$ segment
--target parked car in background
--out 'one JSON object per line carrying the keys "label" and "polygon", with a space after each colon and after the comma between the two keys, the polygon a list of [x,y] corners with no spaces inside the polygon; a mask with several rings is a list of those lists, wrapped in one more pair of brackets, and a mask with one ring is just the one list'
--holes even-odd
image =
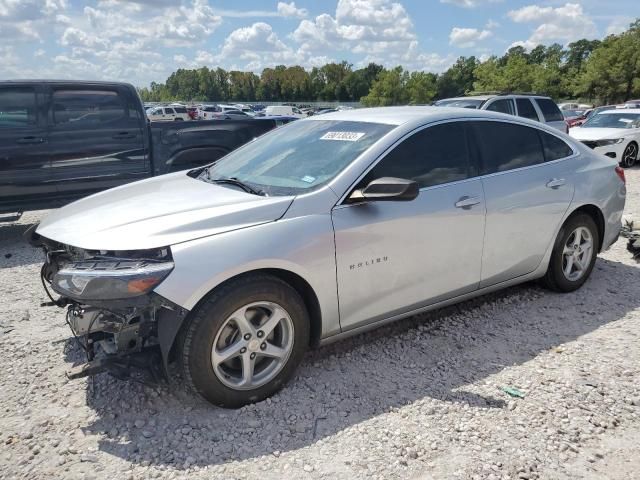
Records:
{"label": "parked car in background", "polygon": [[640,108],[640,99],[638,100],[630,100],[625,102],[624,107],[625,108]]}
{"label": "parked car in background", "polygon": [[624,172],[612,161],[542,123],[484,111],[423,107],[393,107],[336,112],[293,122],[250,142],[211,166],[159,177],[95,195],[50,214],[38,227],[32,240],[47,251],[42,282],[62,297],[58,304],[67,306],[73,332],[107,355],[73,369],[72,378],[130,365],[129,359],[161,350],[165,364],[172,358],[180,359],[184,381],[207,400],[223,407],[238,407],[267,398],[287,383],[308,348],[399,319],[537,278],[554,290],[568,293],[581,287],[592,271],[598,254],[618,239],[625,198]]}
{"label": "parked car in background", "polygon": [[236,104],[231,106],[232,107],[243,112],[243,113],[252,117],[255,116],[256,112],[249,106],[244,104]]}
{"label": "parked car in background", "polygon": [[144,178],[212,163],[232,150],[284,122],[277,119],[250,119],[208,122],[148,122],[139,97],[133,85],[120,83],[77,81],[2,81],[0,85],[0,213],[8,213],[53,208],[102,190]]}
{"label": "parked car in background", "polygon": [[623,168],[631,167],[638,161],[638,150],[640,143],[640,109],[617,109],[603,111],[592,116],[580,127],[570,129],[570,135],[596,151],[618,161]]}
{"label": "parked car in background", "polygon": [[152,122],[167,121],[186,121],[191,119],[185,107],[177,106],[157,106],[147,110],[147,116]]}
{"label": "parked car in background", "polygon": [[198,118],[198,108],[195,106],[188,106],[190,107],[186,107],[188,115],[191,120],[197,120]]}
{"label": "parked car in background", "polygon": [[568,132],[568,126],[560,110],[553,100],[549,97],[532,94],[501,94],[497,95],[487,95],[469,96],[445,99],[439,100],[434,103],[435,106],[444,106],[485,110],[499,112],[514,115],[547,124],[557,129],[566,133]]}
{"label": "parked car in background", "polygon": [[620,108],[620,106],[614,105],[605,105],[607,106],[602,106],[590,109],[587,109],[584,113],[583,118],[575,121],[571,127],[581,126],[583,123],[594,115],[603,111],[610,110],[615,110],[616,108]]}
{"label": "parked car in background", "polygon": [[584,110],[562,110],[563,116],[567,124],[570,128],[574,126],[579,122],[586,119],[586,114]]}
{"label": "parked car in background", "polygon": [[302,112],[301,110],[294,106],[286,105],[270,105],[265,108],[264,112],[265,116],[285,116],[301,118],[306,118],[308,115]]}

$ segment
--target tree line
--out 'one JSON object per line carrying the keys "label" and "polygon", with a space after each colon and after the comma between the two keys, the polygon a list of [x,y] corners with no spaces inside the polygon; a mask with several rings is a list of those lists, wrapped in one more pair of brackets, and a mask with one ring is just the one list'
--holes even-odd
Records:
{"label": "tree line", "polygon": [[221,68],[180,69],[170,75],[164,83],[151,83],[150,87],[139,89],[143,101],[169,101],[176,100],[199,101],[285,101],[292,102],[321,101],[360,102],[367,106],[411,104],[426,104],[438,99],[480,92],[534,92],[547,94],[555,99],[578,98],[604,104],[621,102],[640,96],[640,18],[624,32],[598,40],[583,39],[568,44],[566,48],[558,44],[547,46],[539,45],[528,52],[521,46],[512,47],[502,56],[492,56],[483,61],[473,56],[460,58],[447,70],[440,74],[417,71],[410,72],[400,66],[389,69],[374,63],[355,70],[349,62],[331,63],[306,71],[302,66],[278,66],[264,69],[259,76],[253,72],[227,71]]}

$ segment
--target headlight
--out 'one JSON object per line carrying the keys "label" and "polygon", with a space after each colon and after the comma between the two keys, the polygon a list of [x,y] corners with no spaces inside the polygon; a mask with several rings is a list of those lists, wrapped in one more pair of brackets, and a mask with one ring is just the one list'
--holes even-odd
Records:
{"label": "headlight", "polygon": [[52,288],[61,295],[80,300],[110,300],[123,299],[140,296],[147,293],[163,281],[174,267],[174,263],[170,261],[156,262],[145,260],[90,260],[74,263],[66,266],[55,274],[52,281]]}
{"label": "headlight", "polygon": [[595,142],[597,147],[598,146],[606,146],[623,143],[624,139],[625,138],[619,138],[617,139],[613,139],[599,140]]}

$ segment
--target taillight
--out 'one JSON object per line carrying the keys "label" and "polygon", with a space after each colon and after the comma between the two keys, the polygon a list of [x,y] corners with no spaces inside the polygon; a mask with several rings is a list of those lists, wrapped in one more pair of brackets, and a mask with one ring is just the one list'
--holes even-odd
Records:
{"label": "taillight", "polygon": [[623,183],[624,184],[626,185],[626,179],[624,169],[619,166],[615,166],[615,171],[618,176]]}

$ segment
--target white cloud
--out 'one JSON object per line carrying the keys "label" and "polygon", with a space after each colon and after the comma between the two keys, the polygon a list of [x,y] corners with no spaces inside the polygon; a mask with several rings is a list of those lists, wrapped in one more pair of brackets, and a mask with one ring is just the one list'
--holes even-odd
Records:
{"label": "white cloud", "polygon": [[450,4],[460,7],[467,8],[475,8],[481,5],[489,3],[498,3],[504,0],[440,0],[441,3]]}
{"label": "white cloud", "polygon": [[621,16],[615,18],[611,21],[607,27],[606,31],[606,35],[619,34],[629,29],[629,25],[636,19],[630,16]]}
{"label": "white cloud", "polygon": [[500,24],[492,19],[490,19],[486,22],[485,27],[486,29],[491,30],[492,30],[500,26]]}
{"label": "white cloud", "polygon": [[286,17],[305,18],[308,14],[308,10],[304,8],[297,8],[294,1],[289,3],[283,2],[278,2],[277,7],[277,11],[280,16]]}
{"label": "white cloud", "polygon": [[474,47],[479,42],[492,36],[492,32],[488,30],[480,30],[473,28],[464,28],[454,27],[451,31],[449,37],[449,43],[454,46],[465,48]]}
{"label": "white cloud", "polygon": [[527,23],[538,24],[526,43],[531,44],[549,43],[553,41],[568,42],[582,38],[590,38],[596,34],[596,28],[593,21],[583,10],[582,5],[575,3],[567,3],[563,6],[555,8],[550,6],[529,5],[507,13],[508,17],[516,23]]}

